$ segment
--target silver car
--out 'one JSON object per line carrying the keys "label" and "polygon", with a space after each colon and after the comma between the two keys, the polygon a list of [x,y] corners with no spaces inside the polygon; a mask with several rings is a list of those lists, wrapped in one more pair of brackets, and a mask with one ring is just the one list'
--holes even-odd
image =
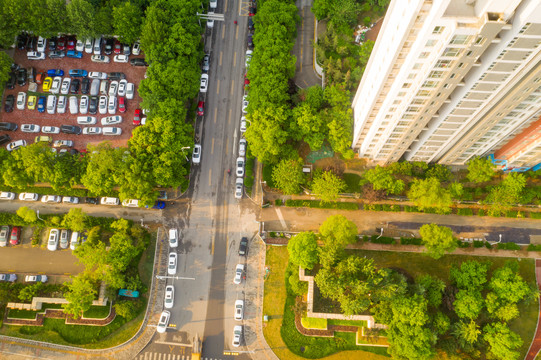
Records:
{"label": "silver car", "polygon": [[0,229],[0,247],[4,247],[7,246],[8,239],[10,234],[10,227],[8,226],[2,226]]}

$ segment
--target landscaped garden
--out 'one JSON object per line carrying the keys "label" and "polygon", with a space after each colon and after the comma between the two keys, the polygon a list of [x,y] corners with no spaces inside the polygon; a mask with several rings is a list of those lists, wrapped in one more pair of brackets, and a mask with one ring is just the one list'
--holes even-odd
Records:
{"label": "landscaped garden", "polygon": [[[318,237],[312,233],[300,233],[289,241],[288,249],[268,247],[267,252],[267,264],[272,270],[265,284],[264,314],[271,316],[264,330],[267,341],[280,358],[297,358],[292,354],[306,358],[320,358],[338,352],[337,356],[347,354],[340,351],[357,349],[364,352],[348,353],[349,358],[375,359],[390,355],[403,358],[435,358],[436,354],[466,358],[476,358],[480,355],[505,360],[524,358],[535,332],[538,316],[538,292],[535,283],[534,261],[530,259],[513,259],[447,255],[427,244],[427,254],[356,250],[344,250],[345,245],[356,241],[356,227],[344,218],[331,217],[320,228],[319,239],[323,241],[324,247],[317,246]],[[320,293],[318,301],[329,303],[320,307],[348,315],[372,313],[376,322],[388,326],[386,331],[375,334],[365,333],[379,344],[389,343],[389,348],[355,345],[355,333],[335,332],[335,337],[317,337],[301,335],[294,324],[296,314],[306,317],[306,308],[300,300],[307,290],[306,283],[298,280],[298,265],[304,268],[315,269],[310,272]],[[327,328],[331,325],[346,325],[363,326],[362,322],[305,318],[301,324],[317,329]],[[446,232],[432,225],[424,235],[439,236]]]}

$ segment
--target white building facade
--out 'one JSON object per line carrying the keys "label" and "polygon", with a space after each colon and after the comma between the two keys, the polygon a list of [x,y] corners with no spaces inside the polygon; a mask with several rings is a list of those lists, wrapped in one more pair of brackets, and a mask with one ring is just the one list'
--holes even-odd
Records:
{"label": "white building facade", "polygon": [[[386,163],[401,160],[435,162],[451,165],[463,165],[473,157],[492,154],[514,140],[541,117],[541,0],[392,0],[352,105],[355,117],[353,147],[363,157],[379,163]],[[530,156],[513,157],[516,167],[533,166],[541,162],[540,142],[530,141],[531,145],[520,151]]]}

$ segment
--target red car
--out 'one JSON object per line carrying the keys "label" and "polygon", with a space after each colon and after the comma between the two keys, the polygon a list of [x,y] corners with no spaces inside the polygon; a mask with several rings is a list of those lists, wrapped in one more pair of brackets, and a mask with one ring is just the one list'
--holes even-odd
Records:
{"label": "red car", "polygon": [[118,39],[116,39],[114,45],[114,53],[117,54],[121,54],[122,50],[122,45]]}
{"label": "red car", "polygon": [[247,90],[249,86],[250,82],[249,78],[248,80],[245,74],[244,79],[244,90]]}
{"label": "red car", "polygon": [[57,50],[62,51],[66,49],[66,37],[64,36],[62,36],[58,38],[57,49]]}
{"label": "red car", "polygon": [[197,115],[199,116],[203,116],[204,114],[204,101],[199,101],[197,109]]}
{"label": "red car", "polygon": [[123,97],[119,97],[118,102],[118,108],[121,113],[127,112],[126,111],[126,105],[125,98]]}
{"label": "red car", "polygon": [[76,43],[76,39],[73,37],[68,37],[67,40],[67,50],[74,50],[75,48]]}
{"label": "red car", "polygon": [[140,109],[136,109],[134,115],[133,125],[140,125],[141,121],[141,111]]}
{"label": "red car", "polygon": [[13,226],[10,238],[10,244],[14,245],[18,245],[20,240],[21,227],[17,226]]}

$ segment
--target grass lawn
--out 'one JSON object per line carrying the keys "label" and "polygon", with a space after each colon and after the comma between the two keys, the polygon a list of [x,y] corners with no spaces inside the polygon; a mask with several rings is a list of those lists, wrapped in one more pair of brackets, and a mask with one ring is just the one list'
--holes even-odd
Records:
{"label": "grass lawn", "polygon": [[83,315],[86,318],[99,319],[103,319],[109,316],[110,310],[110,304],[108,303],[104,306],[91,306],[90,309],[84,312]]}
{"label": "grass lawn", "polygon": [[354,326],[363,327],[367,325],[367,322],[362,320],[343,320],[333,319],[329,319],[328,321],[328,325],[339,325]]}
{"label": "grass lawn", "polygon": [[38,312],[36,311],[28,310],[8,309],[7,308],[8,313],[8,317],[12,318],[27,319],[35,319]]}
{"label": "grass lawn", "polygon": [[359,175],[351,173],[345,173],[341,176],[346,183],[347,187],[346,192],[351,193],[359,193],[361,192],[361,188],[359,184],[361,178]]}
{"label": "grass lawn", "polygon": [[302,325],[306,328],[317,329],[327,329],[327,319],[323,318],[302,317],[301,320]]}
{"label": "grass lawn", "polygon": [[[265,283],[263,313],[269,316],[269,321],[264,324],[263,332],[268,344],[280,359],[299,360],[304,358],[291,351],[289,346],[294,346],[296,351],[300,353],[300,345],[305,347],[305,358],[309,351],[313,358],[323,358],[327,360],[347,360],[352,359],[375,360],[388,359],[385,349],[376,349],[381,355],[364,351],[365,347],[356,347],[357,351],[342,351],[333,355],[325,356],[341,350],[351,350],[345,345],[355,343],[355,333],[337,333],[335,338],[318,338],[302,336],[296,329],[293,321],[286,321],[283,325],[283,320],[291,320],[293,314],[290,310],[284,314],[285,306],[289,307],[294,299],[290,296],[286,305],[285,272],[287,267],[288,257],[287,247],[275,247],[267,246],[266,265],[272,269],[269,276]],[[325,348],[334,350],[319,353],[317,351]],[[289,341],[286,345],[281,334]],[[290,334],[294,338],[289,338]]]}

